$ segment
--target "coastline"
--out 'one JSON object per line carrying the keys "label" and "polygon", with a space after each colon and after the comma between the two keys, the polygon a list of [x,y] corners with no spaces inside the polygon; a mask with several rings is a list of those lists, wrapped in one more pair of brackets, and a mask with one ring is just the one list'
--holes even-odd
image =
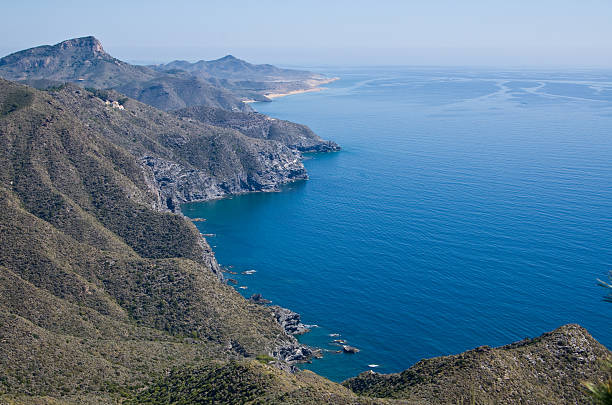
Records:
{"label": "coastline", "polygon": [[[272,93],[264,94],[265,97],[272,99],[283,97],[291,95],[322,91],[326,89],[325,87],[320,87],[320,86],[331,83],[340,79],[339,77],[330,78],[316,82],[313,87],[306,89],[294,90],[282,93]],[[248,100],[247,102],[252,102],[254,101]]]}
{"label": "coastline", "polygon": [[[287,92],[279,93],[271,93],[263,94],[263,96],[270,100],[287,96],[306,93],[317,92],[328,89],[320,86],[334,82],[340,80],[340,76],[327,79],[321,80],[312,80],[311,85],[312,87],[304,89],[292,90]],[[261,102],[263,100],[247,99],[242,101],[243,103],[248,104],[257,102]]]}
{"label": "coastline", "polygon": [[[325,349],[312,345],[300,342],[296,337],[309,332],[318,325],[307,325],[302,323],[300,314],[290,309],[280,305],[274,304],[270,301],[262,297],[261,293],[253,294],[249,297],[240,293],[239,289],[248,289],[246,285],[240,287],[236,279],[227,277],[222,273],[228,273],[231,277],[238,274],[231,270],[233,265],[225,266],[219,263],[215,255],[215,246],[209,243],[208,237],[212,235],[204,233],[198,228],[197,223],[206,223],[206,218],[192,217],[185,213],[182,208],[187,204],[195,204],[211,202],[216,200],[229,199],[246,194],[259,193],[275,193],[282,192],[284,186],[308,180],[307,174],[305,178],[293,179],[280,184],[273,189],[251,190],[239,191],[202,199],[180,202],[178,206],[178,213],[195,226],[205,244],[209,249],[206,259],[221,282],[231,287],[247,301],[269,309],[278,323],[288,336],[293,337],[293,343],[276,346],[270,354],[278,360],[273,365],[292,374],[300,370],[299,364],[312,363],[313,359],[322,359]],[[340,76],[321,80],[312,80],[309,84],[314,87],[306,89],[295,90],[284,93],[276,93],[266,94],[265,97],[273,99],[290,95],[321,91],[327,88],[318,86],[340,80]],[[349,350],[342,348],[335,353],[356,353],[360,350],[351,346],[346,346]],[[340,149],[319,151],[315,150],[306,153],[310,155],[335,152]],[[243,100],[244,103],[253,103],[259,100]],[[299,160],[311,159],[302,155]],[[286,362],[285,366],[280,362]]]}

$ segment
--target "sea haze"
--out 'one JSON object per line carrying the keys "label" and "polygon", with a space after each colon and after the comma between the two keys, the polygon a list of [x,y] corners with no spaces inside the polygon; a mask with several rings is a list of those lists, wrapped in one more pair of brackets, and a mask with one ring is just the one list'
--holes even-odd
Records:
{"label": "sea haze", "polygon": [[605,345],[612,347],[611,304],[601,301],[605,291],[595,283],[612,269],[612,72],[600,71],[551,72],[421,68],[329,69],[326,73],[342,78],[321,92],[293,96],[254,105],[259,112],[308,125],[323,138],[337,141],[344,149],[338,153],[310,156],[305,163],[311,180],[287,186],[282,193],[251,194],[213,202],[184,205],[185,215],[208,219],[197,224],[201,232],[216,234],[209,239],[221,264],[240,272],[254,268],[255,274],[236,276],[244,296],[258,293],[278,304],[300,312],[305,323],[320,325],[300,341],[334,351],[339,348],[328,343],[341,338],[362,351],[353,355],[329,352],[306,367],[338,382],[368,369],[368,365],[378,364],[378,372],[399,372],[423,358],[456,353],[482,345],[500,345],[540,334],[567,323],[580,323]]}

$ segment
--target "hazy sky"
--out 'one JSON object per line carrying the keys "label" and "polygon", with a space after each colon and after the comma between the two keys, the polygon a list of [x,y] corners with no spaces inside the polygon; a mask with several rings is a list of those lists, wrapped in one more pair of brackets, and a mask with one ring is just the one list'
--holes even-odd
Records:
{"label": "hazy sky", "polygon": [[394,1],[390,0],[319,1],[265,0],[244,1],[114,0],[94,1],[22,1],[5,1],[0,7],[0,51],[2,55],[33,46],[56,43],[71,37],[95,35],[111,55],[128,61],[157,62],[179,59],[214,59],[230,53],[257,63],[266,62],[288,65],[371,65],[402,64],[406,65],[591,66],[612,67],[612,0],[455,0]]}

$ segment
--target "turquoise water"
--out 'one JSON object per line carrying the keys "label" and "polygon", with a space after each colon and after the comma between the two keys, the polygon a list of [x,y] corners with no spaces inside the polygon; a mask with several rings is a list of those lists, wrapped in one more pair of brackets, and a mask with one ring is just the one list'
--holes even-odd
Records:
{"label": "turquoise water", "polygon": [[603,289],[595,285],[612,267],[612,72],[595,71],[567,72],[381,68],[377,69],[328,69],[328,73],[342,78],[323,92],[291,96],[255,106],[261,113],[310,125],[323,138],[335,140],[344,148],[340,153],[316,155],[305,161],[311,180],[290,185],[280,193],[252,194],[183,208],[186,215],[207,218],[207,222],[197,224],[203,233],[215,233],[209,240],[222,264],[240,271],[255,269],[256,274],[236,276],[245,296],[257,293],[302,314],[304,322],[320,326],[299,340],[325,349],[336,350],[329,342],[340,337],[362,351],[354,355],[330,353],[306,367],[335,380],[343,380],[378,364],[377,372],[400,372],[422,358],[461,352],[480,345],[500,345],[542,333],[569,322],[580,323],[605,345],[612,347],[612,304],[602,302]]}

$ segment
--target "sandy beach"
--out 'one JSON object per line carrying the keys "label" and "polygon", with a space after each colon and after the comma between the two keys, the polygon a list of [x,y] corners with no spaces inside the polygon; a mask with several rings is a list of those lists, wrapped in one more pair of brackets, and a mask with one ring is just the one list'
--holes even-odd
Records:
{"label": "sandy beach", "polygon": [[317,81],[313,83],[311,88],[305,89],[294,90],[282,93],[271,93],[265,94],[264,93],[265,97],[272,99],[291,95],[311,92],[315,92],[320,91],[326,89],[323,87],[319,87],[319,86],[333,82],[339,80],[339,77],[333,77],[333,78]]}

